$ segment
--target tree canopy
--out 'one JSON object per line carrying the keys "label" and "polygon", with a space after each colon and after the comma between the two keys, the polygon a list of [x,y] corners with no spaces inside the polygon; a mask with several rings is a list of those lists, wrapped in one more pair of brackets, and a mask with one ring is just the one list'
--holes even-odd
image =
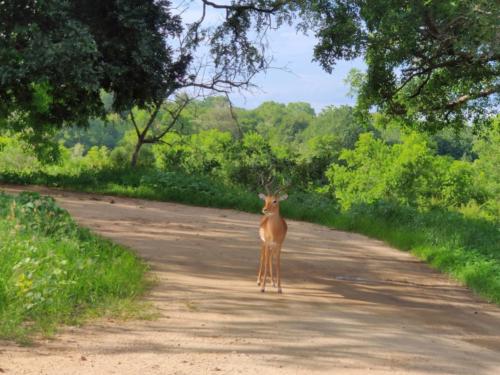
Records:
{"label": "tree canopy", "polygon": [[[203,0],[206,5],[226,9],[227,14],[226,21],[218,27],[239,36],[242,40],[253,27],[259,31],[285,23],[296,23],[298,30],[316,35],[317,41],[314,51],[314,58],[326,71],[331,72],[337,61],[363,57],[368,66],[365,79],[360,83],[359,104],[364,110],[375,109],[400,118],[406,122],[428,129],[441,128],[448,125],[459,127],[468,122],[479,123],[492,118],[491,114],[498,108],[500,46],[498,42],[499,26],[498,20],[499,6],[496,0],[465,0],[461,1],[445,0],[385,0],[377,1],[355,0],[328,0],[299,1],[263,0],[255,1],[233,0],[229,6]],[[254,20],[253,25],[249,20],[253,14]]]}
{"label": "tree canopy", "polygon": [[190,57],[185,55],[175,57],[167,41],[181,33],[182,27],[180,17],[171,14],[170,1],[138,0],[108,1],[5,0],[0,6],[0,119],[10,125],[24,127],[27,123],[36,130],[51,125],[60,125],[65,122],[85,122],[89,117],[101,115],[104,109],[100,96],[101,89],[114,93],[114,109],[121,110],[136,104],[142,106],[164,95],[165,90],[178,84],[185,73]]}
{"label": "tree canopy", "polygon": [[[270,66],[264,35],[284,24],[295,25],[299,31],[314,34],[317,40],[313,53],[314,58],[326,71],[331,72],[337,61],[364,57],[368,67],[366,74],[351,75],[357,85],[358,107],[366,113],[375,110],[414,126],[434,130],[450,125],[457,127],[490,121],[499,104],[499,64],[500,52],[498,15],[499,7],[495,0],[384,0],[378,1],[346,0],[233,0],[229,2],[202,0],[202,13],[197,21],[184,24],[169,0],[113,0],[107,1],[5,0],[0,5],[0,126],[13,128],[32,135],[49,128],[67,123],[85,124],[89,118],[103,115],[102,89],[113,94],[113,110],[118,111],[139,107],[158,108],[163,100],[175,97],[179,88],[190,86],[222,93],[249,86],[254,75]],[[312,115],[307,108],[287,108],[287,115],[295,118],[293,126],[275,131],[289,138],[304,129],[304,124]],[[194,52],[202,45],[209,45],[210,56],[206,66],[194,64]],[[208,6],[226,13],[215,25],[205,26]],[[209,72],[207,77],[196,77],[201,72]]]}

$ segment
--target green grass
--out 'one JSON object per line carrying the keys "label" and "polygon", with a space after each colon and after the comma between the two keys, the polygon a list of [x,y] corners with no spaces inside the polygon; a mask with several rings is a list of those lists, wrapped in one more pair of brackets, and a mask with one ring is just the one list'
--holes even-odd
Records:
{"label": "green grass", "polygon": [[51,335],[59,324],[77,324],[90,317],[111,316],[120,318],[137,317],[147,317],[148,307],[135,299],[149,286],[145,277],[146,265],[128,250],[93,234],[75,224],[67,212],[56,205],[51,197],[43,197],[34,193],[23,193],[16,197],[0,193],[0,338],[26,342],[35,334]]}
{"label": "green grass", "polygon": [[[340,229],[357,232],[383,240],[401,250],[410,251],[437,269],[447,273],[466,285],[489,301],[500,304],[500,233],[498,222],[477,218],[467,217],[457,212],[441,209],[437,209],[421,212],[415,209],[382,202],[376,204],[357,206],[346,212],[340,212],[336,204],[328,198],[315,194],[299,192],[291,192],[289,199],[282,204],[282,212],[285,217],[312,222]],[[23,183],[31,183],[68,188],[79,190],[158,200],[179,202],[194,205],[237,209],[250,212],[260,212],[261,204],[256,194],[236,186],[229,186],[204,176],[191,176],[173,172],[165,173],[154,171],[105,170],[97,173],[84,173],[78,176],[37,174],[27,175],[3,175],[4,182]]]}
{"label": "green grass", "polygon": [[420,212],[414,209],[402,207],[381,202],[373,205],[357,207],[332,219],[329,224],[338,228],[359,232],[385,241],[395,247],[404,250],[408,250],[437,269],[450,275],[455,279],[461,282],[489,301],[500,305],[500,230],[497,223],[479,218],[475,219],[466,217],[460,213],[441,209],[436,209],[424,212]]}

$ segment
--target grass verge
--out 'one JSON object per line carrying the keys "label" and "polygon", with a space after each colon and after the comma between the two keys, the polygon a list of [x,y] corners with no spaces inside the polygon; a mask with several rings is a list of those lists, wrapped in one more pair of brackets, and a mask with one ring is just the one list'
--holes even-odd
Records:
{"label": "grass verge", "polygon": [[[289,199],[282,204],[282,211],[285,217],[312,222],[340,229],[357,232],[382,240],[401,250],[410,251],[437,269],[446,273],[466,285],[489,301],[500,304],[500,233],[498,222],[490,221],[484,219],[467,217],[459,213],[443,209],[436,209],[424,212],[408,207],[402,207],[386,202],[357,206],[346,212],[340,212],[334,202],[321,195],[295,192],[291,194]],[[250,212],[260,212],[261,204],[256,195],[240,187],[227,185],[204,176],[192,176],[171,172],[167,173],[155,171],[106,170],[96,173],[84,173],[78,176],[38,174],[28,175],[11,174],[0,177],[0,181],[15,183],[33,183],[43,185],[70,188],[76,190],[166,201],[172,201],[194,205],[237,209]]]}
{"label": "grass verge", "polygon": [[59,324],[78,324],[89,317],[110,316],[121,318],[139,317],[147,318],[150,307],[135,298],[142,294],[149,284],[145,277],[147,266],[131,252],[78,226],[65,210],[57,206],[52,198],[41,196],[35,193],[23,193],[16,197],[0,193],[0,338],[27,343],[34,334],[51,335]]}

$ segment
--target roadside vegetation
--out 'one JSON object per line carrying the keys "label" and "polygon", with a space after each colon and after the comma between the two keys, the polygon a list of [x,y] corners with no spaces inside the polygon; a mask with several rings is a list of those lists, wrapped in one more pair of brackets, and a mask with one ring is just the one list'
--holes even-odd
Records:
{"label": "roadside vegetation", "polygon": [[150,312],[147,306],[135,299],[144,292],[148,284],[145,278],[146,265],[127,249],[101,238],[78,226],[66,211],[57,206],[52,198],[32,193],[23,193],[16,197],[0,193],[0,338],[27,343],[34,334],[51,335],[59,324],[77,324],[89,317],[108,316],[124,318],[135,317],[147,317]]}

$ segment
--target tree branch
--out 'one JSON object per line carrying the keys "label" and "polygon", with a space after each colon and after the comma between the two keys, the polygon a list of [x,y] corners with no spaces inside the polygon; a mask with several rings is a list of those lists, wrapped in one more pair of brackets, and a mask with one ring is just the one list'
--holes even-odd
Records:
{"label": "tree branch", "polygon": [[460,97],[455,100],[450,102],[445,105],[445,108],[452,110],[458,107],[471,100],[478,99],[484,97],[486,97],[495,93],[500,92],[500,86],[495,86],[483,90],[477,93],[473,94],[464,95]]}
{"label": "tree branch", "polygon": [[286,4],[286,1],[276,1],[271,8],[263,8],[250,3],[251,4],[236,4],[228,5],[218,4],[208,0],[202,0],[203,4],[211,7],[217,9],[223,9],[227,11],[233,10],[234,11],[252,11],[261,13],[272,14],[276,12],[282,6]]}
{"label": "tree branch", "polygon": [[228,102],[231,116],[233,119],[236,125],[240,138],[243,138],[243,132],[239,123],[236,113],[234,112],[234,108],[231,101],[228,93],[226,93],[226,97]]}
{"label": "tree branch", "polygon": [[181,114],[184,109],[191,101],[192,100],[188,98],[184,98],[182,102],[177,108],[174,112],[169,110],[168,111],[171,117],[171,121],[170,122],[164,130],[159,135],[152,137],[148,139],[148,143],[155,143],[160,141],[176,124]]}
{"label": "tree branch", "polygon": [[130,114],[132,122],[136,131],[136,134],[139,139],[140,137],[140,132],[134,116],[133,113],[133,109],[130,109]]}
{"label": "tree branch", "polygon": [[152,114],[151,114],[147,124],[143,131],[141,135],[143,137],[146,135],[149,130],[149,129],[153,123],[160,109],[162,102],[163,101],[155,101],[153,105],[154,105],[154,110]]}

